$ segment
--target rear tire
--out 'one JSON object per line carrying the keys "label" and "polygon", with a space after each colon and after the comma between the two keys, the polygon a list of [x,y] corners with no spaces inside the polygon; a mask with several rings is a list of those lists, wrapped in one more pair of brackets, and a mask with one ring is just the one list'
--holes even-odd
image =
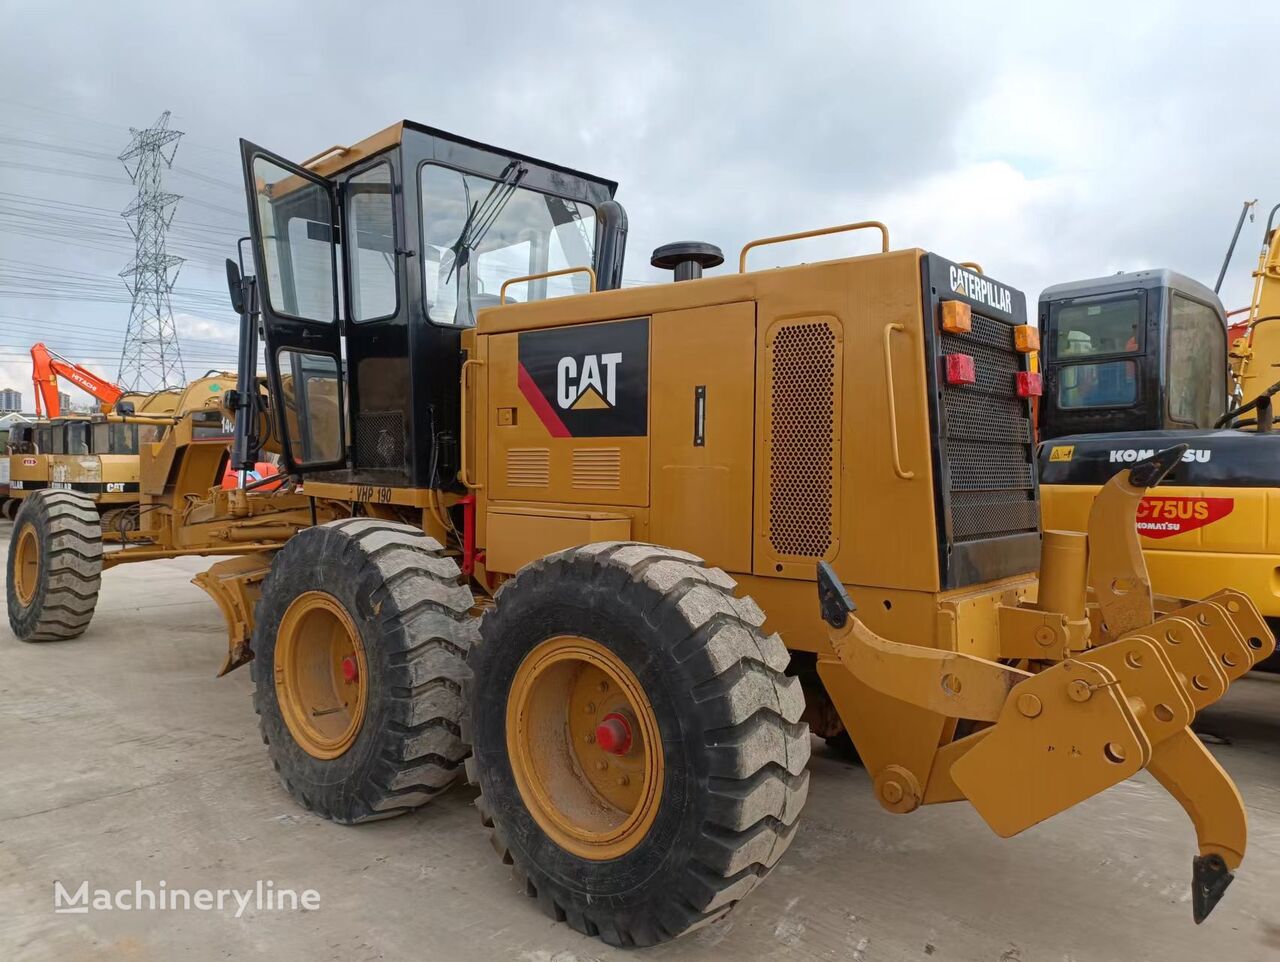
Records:
{"label": "rear tire", "polygon": [[136,506],[109,509],[101,513],[101,524],[103,533],[125,538],[137,531],[138,511]]}
{"label": "rear tire", "polygon": [[9,498],[0,503],[0,519],[10,521],[14,520],[19,502],[17,499]]}
{"label": "rear tire", "polygon": [[23,498],[15,520],[8,551],[7,607],[11,630],[21,641],[38,642],[69,639],[81,635],[91,622],[100,590],[103,552],[98,511],[90,498],[75,492],[40,490]]}
{"label": "rear tire", "polygon": [[[284,788],[303,806],[333,821],[349,824],[396,816],[426,803],[455,783],[468,752],[459,734],[463,711],[462,684],[469,673],[464,659],[476,636],[472,591],[461,582],[458,567],[436,541],[410,525],[353,517],[305,529],[289,540],[274,558],[258,604],[251,667],[262,736]],[[318,636],[326,645],[339,624],[350,625],[361,665],[354,681],[336,678],[333,690],[345,698],[343,681],[362,690],[348,728],[328,740],[308,727],[345,710],[337,706],[314,709],[312,723],[298,714],[299,690],[287,676],[295,657],[282,655],[276,671],[283,622],[286,651],[301,651]],[[289,614],[304,599],[317,599],[321,629],[293,629],[300,619]]]}
{"label": "rear tire", "polygon": [[[808,787],[809,736],[799,680],[783,674],[790,657],[778,636],[761,631],[764,615],[751,599],[734,597],[734,580],[691,555],[647,544],[603,543],[559,552],[527,566],[501,588],[481,624],[481,642],[472,651],[468,726],[474,756],[467,764],[469,777],[481,787],[477,805],[499,854],[548,916],[615,946],[647,946],[662,942],[723,916],[771,871],[793,839]],[[616,809],[620,833],[633,823],[648,826],[623,846],[591,848],[591,832],[604,841],[615,837],[599,831],[590,799],[613,805],[590,772],[604,764],[613,773],[615,759],[595,756],[605,741],[577,731],[580,711],[603,712],[607,707],[568,698],[559,735],[542,724],[555,719],[555,683],[547,700],[524,699],[525,679],[569,638],[582,640],[582,650],[619,663],[643,690],[642,713],[655,721],[661,747],[655,780],[661,786],[655,802],[643,795],[634,810]],[[523,760],[545,743],[571,749],[577,757],[562,765],[556,752],[530,763]],[[580,814],[580,840],[566,838],[555,818]],[[578,782],[566,793],[563,780],[576,770]],[[536,741],[521,733],[530,714]],[[591,662],[575,669],[590,682]]]}

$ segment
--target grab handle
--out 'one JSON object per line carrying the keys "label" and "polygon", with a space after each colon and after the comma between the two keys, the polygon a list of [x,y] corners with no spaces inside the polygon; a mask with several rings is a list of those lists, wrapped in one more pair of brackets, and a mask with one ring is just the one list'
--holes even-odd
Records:
{"label": "grab handle", "polygon": [[899,445],[895,392],[892,366],[891,341],[893,333],[905,333],[905,326],[899,323],[889,323],[884,326],[883,339],[883,346],[888,403],[891,454],[895,473],[901,479],[910,480],[915,477],[914,471],[906,470],[902,467]]}
{"label": "grab handle", "polygon": [[460,375],[461,388],[460,407],[460,458],[459,479],[466,488],[474,490],[483,487],[481,483],[471,480],[468,474],[467,449],[467,399],[469,382],[468,371],[473,366],[482,366],[485,362],[480,359],[470,358],[463,363]]}

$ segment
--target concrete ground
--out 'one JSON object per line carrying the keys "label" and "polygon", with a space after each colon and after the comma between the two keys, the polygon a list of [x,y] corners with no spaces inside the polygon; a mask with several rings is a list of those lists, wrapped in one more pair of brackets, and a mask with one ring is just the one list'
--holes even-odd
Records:
{"label": "concrete ground", "polygon": [[[1206,925],[1193,926],[1188,892],[1193,841],[1189,823],[1177,805],[1145,774],[1010,841],[996,838],[970,809],[954,804],[893,817],[873,802],[865,773],[815,748],[812,792],[797,841],[770,879],[726,920],[677,943],[642,952],[619,952],[542,917],[494,856],[472,806],[473,791],[461,786],[418,814],[358,828],[336,826],[303,812],[282,792],[268,764],[250,704],[248,672],[215,679],[225,639],[217,608],[188,581],[201,561],[151,563],[107,572],[96,617],[86,636],[70,642],[24,646],[0,628],[0,960],[235,959],[268,953],[280,960],[448,959],[565,962],[628,958],[667,959],[982,960],[986,962],[1243,961],[1280,958],[1280,676],[1250,676],[1201,719],[1218,757],[1238,782],[1251,818],[1250,852],[1234,886]],[[251,888],[259,881],[321,893],[316,911],[176,912],[53,914],[53,881],[69,887],[120,888]],[[7,551],[8,524],[0,521],[0,551]]]}

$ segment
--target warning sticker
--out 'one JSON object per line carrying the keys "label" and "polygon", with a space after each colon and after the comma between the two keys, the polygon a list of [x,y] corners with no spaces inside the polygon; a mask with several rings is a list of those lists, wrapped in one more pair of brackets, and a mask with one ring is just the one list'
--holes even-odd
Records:
{"label": "warning sticker", "polygon": [[1053,462],[1062,462],[1071,461],[1074,453],[1074,445],[1064,445],[1062,446],[1055,446],[1051,448],[1049,461]]}
{"label": "warning sticker", "polygon": [[1137,529],[1142,536],[1153,539],[1167,538],[1209,525],[1230,514],[1234,507],[1234,498],[1193,497],[1144,497],[1140,503],[1137,514]]}

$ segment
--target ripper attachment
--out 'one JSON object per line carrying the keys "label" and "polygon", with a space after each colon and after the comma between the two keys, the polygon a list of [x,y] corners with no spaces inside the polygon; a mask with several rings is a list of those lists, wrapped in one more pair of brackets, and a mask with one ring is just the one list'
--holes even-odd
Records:
{"label": "ripper attachment", "polygon": [[[1231,684],[1273,651],[1276,645],[1261,615],[1246,594],[1225,589],[1197,603],[1152,596],[1135,520],[1142,496],[1177,464],[1186,446],[1163,450],[1111,479],[1095,500],[1082,550],[1060,550],[1066,542],[1046,537],[1039,604],[998,607],[999,658],[988,659],[958,651],[955,637],[909,644],[880,637],[855,616],[856,607],[831,566],[819,564],[816,589],[834,655],[821,658],[818,668],[842,715],[858,721],[858,702],[888,698],[903,704],[903,725],[850,724],[850,734],[874,778],[879,801],[893,812],[907,812],[923,804],[967,799],[996,833],[1008,837],[1095,795],[1146,768],[1185,809],[1196,831],[1199,853],[1193,858],[1192,905],[1195,922],[1203,921],[1222,897],[1243,857],[1247,835],[1245,811],[1235,784],[1189,728],[1195,713],[1220,698]],[[1060,658],[1026,656],[1051,624],[1061,627]]]}

